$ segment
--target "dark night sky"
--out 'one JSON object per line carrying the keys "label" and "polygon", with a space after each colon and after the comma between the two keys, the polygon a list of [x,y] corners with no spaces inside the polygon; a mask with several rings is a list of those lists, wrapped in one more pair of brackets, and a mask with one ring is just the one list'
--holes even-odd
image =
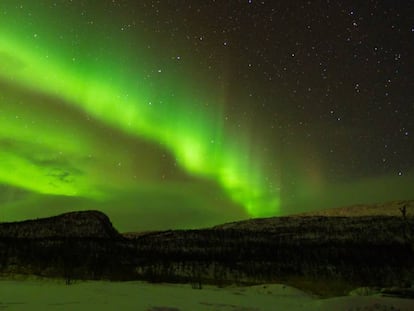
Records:
{"label": "dark night sky", "polygon": [[0,5],[0,186],[1,220],[12,220],[51,215],[77,209],[98,209],[107,213],[121,231],[195,227],[251,217],[274,216],[345,205],[414,198],[414,3],[410,1],[167,1],[35,1],[1,0]]}

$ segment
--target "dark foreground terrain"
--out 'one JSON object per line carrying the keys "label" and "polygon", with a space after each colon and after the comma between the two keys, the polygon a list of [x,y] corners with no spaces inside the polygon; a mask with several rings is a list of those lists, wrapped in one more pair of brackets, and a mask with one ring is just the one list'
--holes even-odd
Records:
{"label": "dark foreground terrain", "polygon": [[339,294],[343,291],[363,286],[393,287],[410,287],[414,278],[414,218],[409,215],[391,216],[380,215],[351,217],[303,216],[257,219],[221,225],[212,228],[195,230],[180,230],[122,235],[114,229],[108,217],[96,211],[70,213],[50,218],[21,222],[0,224],[0,274],[32,274],[51,277],[65,277],[68,283],[75,279],[146,280],[153,282],[191,282],[195,288],[205,283],[224,285],[230,283],[246,284],[280,282],[294,285],[323,294]]}

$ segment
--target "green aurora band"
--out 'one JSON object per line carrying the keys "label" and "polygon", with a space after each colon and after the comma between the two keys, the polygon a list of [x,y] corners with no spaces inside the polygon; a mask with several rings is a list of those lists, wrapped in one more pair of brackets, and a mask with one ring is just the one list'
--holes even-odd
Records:
{"label": "green aurora band", "polygon": [[[168,150],[184,170],[191,175],[216,182],[222,187],[232,201],[243,206],[250,216],[277,215],[280,203],[278,192],[269,188],[269,176],[265,176],[264,157],[252,143],[247,132],[236,132],[224,126],[223,99],[218,95],[201,92],[197,83],[188,78],[182,78],[183,70],[163,67],[156,68],[157,55],[148,56],[149,52],[139,46],[137,37],[118,36],[114,43],[111,24],[99,29],[95,26],[76,25],[61,11],[53,13],[38,1],[22,1],[26,6],[30,6],[31,19],[12,1],[1,1],[2,14],[0,21],[0,80],[1,84],[0,105],[0,146],[6,144],[13,145],[12,151],[6,148],[0,149],[0,183],[15,186],[45,194],[86,197],[104,199],[106,194],[99,186],[101,176],[91,176],[77,175],[75,166],[70,175],[58,169],[53,172],[42,166],[42,162],[52,158],[57,161],[61,152],[75,159],[94,152],[95,142],[80,129],[73,129],[70,124],[54,124],[39,111],[25,108],[28,95],[21,98],[15,92],[6,92],[11,88],[40,97],[44,96],[50,100],[57,99],[55,105],[66,105],[83,112],[89,117],[128,134],[147,140]],[[39,155],[36,161],[28,160],[29,153]],[[83,166],[91,165],[85,160]]]}

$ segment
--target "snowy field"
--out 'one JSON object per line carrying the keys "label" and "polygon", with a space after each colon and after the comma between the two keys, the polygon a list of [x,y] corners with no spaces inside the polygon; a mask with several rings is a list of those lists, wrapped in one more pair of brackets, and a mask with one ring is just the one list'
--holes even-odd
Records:
{"label": "snowy field", "polygon": [[65,285],[64,281],[52,280],[20,280],[0,279],[0,310],[23,310],[27,311],[46,310],[110,310],[125,311],[129,310],[160,311],[177,311],[181,310],[196,311],[200,310],[237,311],[281,310],[288,311],[304,310],[333,311],[414,311],[414,300],[407,299],[387,298],[377,296],[363,297],[344,297],[325,299],[314,298],[296,289],[282,285],[276,284],[245,287],[232,287],[220,288],[212,286],[205,286],[202,290],[192,289],[190,285],[150,284],[142,282],[78,282],[69,286]]}

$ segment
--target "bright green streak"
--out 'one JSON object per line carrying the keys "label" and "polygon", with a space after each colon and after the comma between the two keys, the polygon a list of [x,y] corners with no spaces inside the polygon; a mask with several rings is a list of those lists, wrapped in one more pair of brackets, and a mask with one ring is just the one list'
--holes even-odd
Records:
{"label": "bright green streak", "polygon": [[[253,153],[251,143],[240,137],[229,137],[223,125],[223,116],[219,106],[204,95],[199,95],[185,79],[168,72],[168,65],[159,72],[156,68],[151,71],[145,61],[149,57],[138,51],[134,58],[128,58],[127,52],[118,51],[115,46],[106,51],[106,47],[115,43],[95,38],[93,50],[80,47],[68,48],[68,43],[51,35],[53,30],[38,31],[20,26],[25,24],[24,16],[10,14],[9,19],[0,22],[0,77],[12,84],[60,98],[97,119],[130,134],[142,137],[165,146],[176,158],[178,164],[192,175],[216,181],[225,190],[233,201],[242,205],[251,216],[275,215],[280,202],[277,193],[269,191],[259,154]],[[94,192],[85,180],[68,184],[51,184],[47,173],[15,154],[0,151],[0,182],[26,188],[43,193],[70,195],[86,195]],[[71,138],[62,130],[56,130],[51,126],[37,128],[35,133],[25,130],[13,120],[10,112],[8,121],[0,123],[0,138],[7,137],[25,142],[32,141],[30,135],[43,137],[46,147],[55,148],[59,141],[64,143],[62,147],[68,152],[88,152],[89,142],[78,138]],[[0,107],[11,105],[1,98]],[[86,42],[92,38],[80,37],[79,42]]]}

